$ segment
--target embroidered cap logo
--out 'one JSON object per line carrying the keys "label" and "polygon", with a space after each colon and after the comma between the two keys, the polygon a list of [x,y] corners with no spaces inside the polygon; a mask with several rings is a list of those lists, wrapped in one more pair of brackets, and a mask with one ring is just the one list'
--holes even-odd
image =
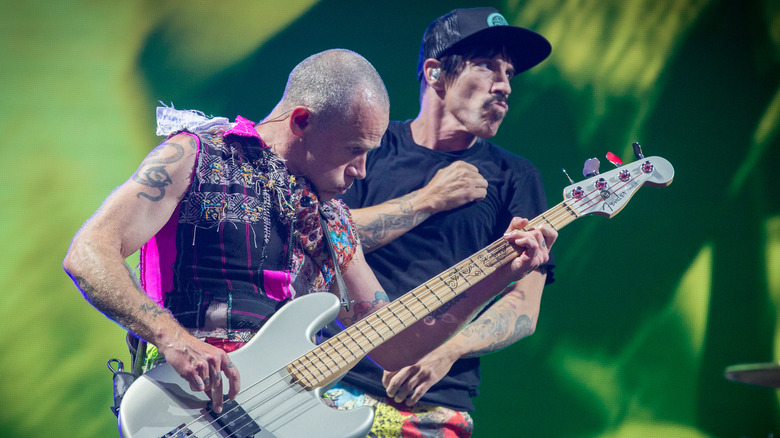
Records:
{"label": "embroidered cap logo", "polygon": [[504,26],[508,25],[508,23],[506,19],[499,13],[491,13],[487,18],[487,24],[492,27],[495,26]]}

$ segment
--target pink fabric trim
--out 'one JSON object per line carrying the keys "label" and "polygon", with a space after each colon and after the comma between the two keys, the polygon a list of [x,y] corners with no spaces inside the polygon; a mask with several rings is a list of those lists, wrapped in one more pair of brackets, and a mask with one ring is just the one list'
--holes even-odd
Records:
{"label": "pink fabric trim", "polygon": [[147,295],[161,307],[164,307],[164,299],[167,292],[173,289],[173,275],[172,268],[176,258],[176,233],[180,208],[178,206],[169,220],[161,230],[142,247],[140,256],[141,272],[141,284]]}
{"label": "pink fabric trim", "polygon": [[235,121],[236,125],[230,129],[224,132],[224,136],[233,135],[239,135],[237,136],[256,138],[260,143],[263,148],[269,148],[262,140],[255,128],[255,123],[239,115],[238,114]]}
{"label": "pink fabric trim", "polygon": [[140,258],[139,262],[140,268],[140,276],[139,280],[141,285],[147,296],[160,306],[162,307],[162,286],[160,270],[159,251],[156,236],[145,243],[140,249]]}
{"label": "pink fabric trim", "polygon": [[[166,224],[148,241],[141,247],[139,260],[140,268],[140,283],[146,294],[161,307],[164,307],[165,294],[173,289],[173,266],[175,262],[177,253],[176,244],[176,236],[181,205],[179,205],[174,211]],[[182,132],[182,134],[188,135],[194,138],[198,145],[194,167],[197,168],[200,151],[200,140],[198,136],[190,133]],[[193,179],[195,174],[193,170]]]}
{"label": "pink fabric trim", "polygon": [[264,289],[267,296],[277,301],[281,301],[293,297],[290,289],[291,279],[290,271],[276,271],[264,270]]}

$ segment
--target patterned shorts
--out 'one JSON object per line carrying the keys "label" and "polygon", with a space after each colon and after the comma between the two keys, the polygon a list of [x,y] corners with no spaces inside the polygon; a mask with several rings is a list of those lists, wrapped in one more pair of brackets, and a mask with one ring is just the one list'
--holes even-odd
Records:
{"label": "patterned shorts", "polygon": [[343,384],[338,384],[324,395],[338,410],[345,410],[363,406],[373,407],[375,418],[367,438],[469,438],[473,431],[473,422],[468,412],[457,411],[443,407],[418,403],[412,407],[397,403],[390,399],[383,397],[375,397]]}

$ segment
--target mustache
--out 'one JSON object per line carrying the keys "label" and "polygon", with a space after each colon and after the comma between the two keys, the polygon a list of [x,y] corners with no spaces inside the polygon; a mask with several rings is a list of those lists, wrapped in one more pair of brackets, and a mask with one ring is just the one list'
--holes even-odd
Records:
{"label": "mustache", "polygon": [[483,106],[486,107],[490,106],[492,103],[497,102],[507,104],[508,97],[506,95],[502,94],[495,94],[487,100],[485,102]]}

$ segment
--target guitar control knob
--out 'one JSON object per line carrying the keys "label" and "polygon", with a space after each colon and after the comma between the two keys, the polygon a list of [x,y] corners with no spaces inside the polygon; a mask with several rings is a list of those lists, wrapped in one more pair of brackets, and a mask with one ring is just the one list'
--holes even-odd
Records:
{"label": "guitar control knob", "polygon": [[574,199],[581,199],[584,195],[584,190],[579,186],[578,186],[572,190],[571,195]]}
{"label": "guitar control knob", "polygon": [[626,170],[622,170],[619,174],[619,179],[624,182],[630,181],[631,177],[630,171]]}
{"label": "guitar control knob", "polygon": [[654,168],[653,164],[648,160],[649,161],[645,161],[642,165],[641,168],[644,173],[652,173],[654,169]]}
{"label": "guitar control knob", "polygon": [[608,185],[607,181],[603,178],[599,178],[596,182],[595,184],[597,189],[602,190],[604,190],[607,186]]}

